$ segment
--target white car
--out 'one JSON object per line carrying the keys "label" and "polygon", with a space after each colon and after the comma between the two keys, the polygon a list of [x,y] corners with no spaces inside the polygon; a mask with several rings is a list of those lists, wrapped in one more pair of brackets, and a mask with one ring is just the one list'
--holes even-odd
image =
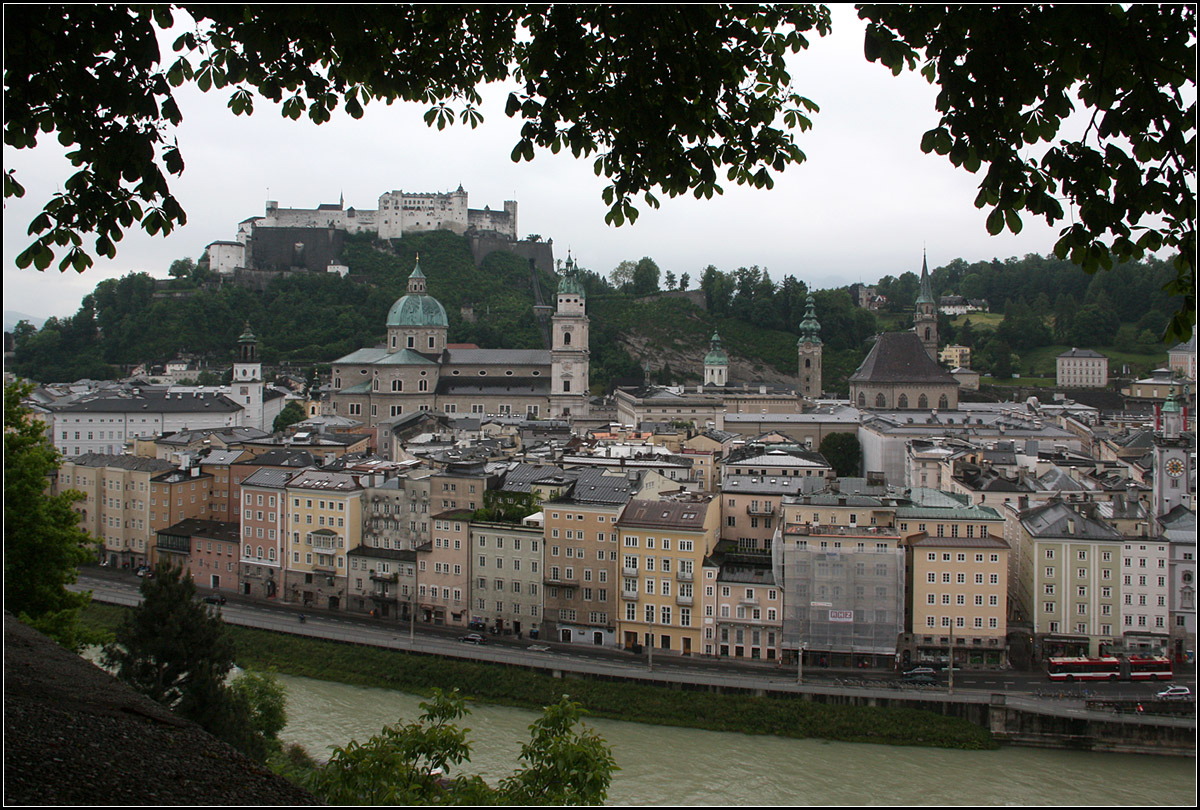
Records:
{"label": "white car", "polygon": [[1176,686],[1171,686],[1157,693],[1156,697],[1160,700],[1191,700],[1192,694],[1188,686]]}

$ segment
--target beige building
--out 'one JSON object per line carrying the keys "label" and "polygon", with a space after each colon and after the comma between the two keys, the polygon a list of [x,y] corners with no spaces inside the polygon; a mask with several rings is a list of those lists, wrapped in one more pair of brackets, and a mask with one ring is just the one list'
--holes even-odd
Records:
{"label": "beige building", "polygon": [[80,518],[80,527],[101,542],[100,561],[110,566],[132,568],[152,562],[153,550],[151,540],[160,510],[156,504],[154,509],[155,519],[151,517],[151,477],[176,469],[170,462],[143,457],[89,453],[62,461],[56,483],[56,493],[72,490],[80,491],[84,496],[74,507]]}
{"label": "beige building", "polygon": [[949,345],[940,351],[938,357],[938,361],[952,369],[961,367],[969,369],[971,364],[971,348],[959,345]]}
{"label": "beige building", "polygon": [[544,637],[561,642],[613,646],[618,643],[616,625],[620,603],[617,590],[620,583],[618,567],[620,548],[617,521],[636,490],[637,482],[621,475],[605,475],[599,470],[583,470],[569,492],[544,503]]}
{"label": "beige building", "polygon": [[345,609],[347,596],[347,553],[359,545],[362,525],[362,488],[351,474],[310,469],[301,471],[288,482],[286,489],[288,516],[288,557],[284,574],[284,600],[310,606],[332,609]]}
{"label": "beige building", "polygon": [[[470,591],[472,621],[500,634],[539,637],[542,619],[543,576],[549,576],[542,571],[544,532],[540,513],[528,517],[519,523],[472,521],[469,528],[471,554]],[[580,587],[587,590],[610,587],[589,572],[581,578]],[[584,600],[589,602],[594,596],[589,591]]]}
{"label": "beige building", "polygon": [[1033,625],[1033,661],[1040,662],[1052,656],[1095,655],[1115,644],[1121,644],[1122,624],[1122,562],[1125,540],[1114,528],[1086,517],[1064,502],[1053,500],[1043,505],[1020,511],[1011,504],[1005,505],[1007,542],[1012,550],[1010,561],[1010,592],[1018,618]]}
{"label": "beige building", "polygon": [[1000,536],[958,537],[919,535],[908,540],[907,589],[910,608],[906,642],[901,651],[902,658],[909,663],[949,662],[951,646],[955,666],[996,668],[1007,664],[1008,546]]}
{"label": "beige building", "polygon": [[717,497],[710,494],[683,493],[668,499],[654,501],[632,500],[622,513],[617,526],[621,548],[621,608],[617,629],[622,646],[628,649],[637,649],[642,645],[656,652],[670,652],[691,655],[704,650],[700,602],[695,584],[697,573],[703,570],[705,558],[717,543],[721,510]]}
{"label": "beige building", "polygon": [[1107,386],[1108,380],[1108,358],[1094,350],[1074,348],[1057,356],[1056,361],[1056,384],[1060,387],[1077,387],[1100,388]]}
{"label": "beige building", "polygon": [[782,641],[783,591],[776,583],[769,554],[740,554],[735,551],[723,554],[720,549],[730,544],[720,543],[717,553],[707,558],[704,563],[703,620],[703,654],[757,660],[779,660],[782,656]]}

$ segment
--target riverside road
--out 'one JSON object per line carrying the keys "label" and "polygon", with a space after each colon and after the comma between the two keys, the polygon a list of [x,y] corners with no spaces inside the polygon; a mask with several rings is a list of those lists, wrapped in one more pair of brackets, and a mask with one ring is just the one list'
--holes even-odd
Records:
{"label": "riverside road", "polygon": [[[1080,694],[1086,689],[1092,698],[1152,700],[1162,686],[1154,683],[1094,683],[1085,687],[1051,684],[1044,674],[1006,671],[955,671],[952,693],[944,674],[938,686],[901,685],[894,673],[877,670],[834,670],[805,665],[801,684],[795,667],[781,667],[778,663],[685,657],[671,653],[635,654],[615,649],[488,635],[486,644],[476,645],[458,641],[466,630],[421,624],[411,625],[348,613],[305,610],[306,621],[301,622],[299,607],[228,595],[226,604],[217,609],[228,624],[343,642],[480,661],[531,667],[556,673],[631,678],[650,683],[704,685],[743,690],[888,697],[929,695],[956,702],[989,702],[996,693],[1003,693],[1008,704],[1050,714],[1090,715]],[[95,602],[132,606],[138,604],[140,580],[128,572],[91,568],[83,569],[74,590],[91,590]],[[1175,679],[1195,689],[1194,674]],[[1195,714],[1185,720],[1194,724]]]}

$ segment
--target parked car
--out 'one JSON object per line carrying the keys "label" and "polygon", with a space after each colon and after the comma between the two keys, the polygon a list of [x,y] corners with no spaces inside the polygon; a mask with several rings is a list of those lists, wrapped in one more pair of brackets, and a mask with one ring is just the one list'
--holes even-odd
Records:
{"label": "parked car", "polygon": [[223,594],[213,593],[214,594],[209,594],[203,597],[203,601],[210,604],[221,605],[226,604],[226,598]]}
{"label": "parked car", "polygon": [[485,644],[487,640],[484,636],[478,633],[470,633],[460,637],[459,641],[466,643],[469,643],[479,645]]}
{"label": "parked car", "polygon": [[1188,700],[1192,698],[1192,694],[1189,687],[1176,685],[1167,688],[1157,693],[1156,697],[1160,700]]}
{"label": "parked car", "polygon": [[931,667],[917,667],[902,674],[901,678],[904,682],[913,683],[923,683],[934,684],[938,683],[938,678],[936,673]]}

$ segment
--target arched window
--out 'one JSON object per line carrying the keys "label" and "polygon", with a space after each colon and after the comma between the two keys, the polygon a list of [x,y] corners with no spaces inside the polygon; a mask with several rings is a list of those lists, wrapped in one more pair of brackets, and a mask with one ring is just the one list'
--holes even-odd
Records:
{"label": "arched window", "polygon": [[876,397],[875,404],[876,408],[882,408],[886,407],[886,399],[882,393],[878,393]]}
{"label": "arched window", "polygon": [[924,339],[929,341],[930,337],[931,331],[929,327],[926,327],[924,333]]}
{"label": "arched window", "polygon": [[563,339],[564,345],[571,345],[571,336],[570,332],[563,332]]}
{"label": "arched window", "polygon": [[806,357],[805,362],[805,368],[811,368],[811,359]]}
{"label": "arched window", "polygon": [[908,409],[908,399],[906,395],[902,393],[899,397],[898,402],[898,408],[903,409]]}
{"label": "arched window", "polygon": [[865,393],[860,392],[858,396],[858,400],[857,401],[858,407],[863,408],[866,406],[866,400]]}
{"label": "arched window", "polygon": [[944,394],[939,397],[939,409],[948,409],[949,407],[948,397]]}
{"label": "arched window", "polygon": [[245,547],[245,558],[251,558],[252,554],[252,548],[248,543]]}
{"label": "arched window", "polygon": [[418,381],[418,392],[424,392],[428,391],[428,382],[425,378]]}
{"label": "arched window", "polygon": [[268,550],[268,561],[274,562],[276,558],[276,553],[274,547],[270,547]]}
{"label": "arched window", "polygon": [[924,394],[920,394],[918,401],[918,409],[928,409],[928,397]]}
{"label": "arched window", "polygon": [[256,558],[258,559],[262,559],[263,557],[263,547],[259,546],[257,547],[257,551]]}

